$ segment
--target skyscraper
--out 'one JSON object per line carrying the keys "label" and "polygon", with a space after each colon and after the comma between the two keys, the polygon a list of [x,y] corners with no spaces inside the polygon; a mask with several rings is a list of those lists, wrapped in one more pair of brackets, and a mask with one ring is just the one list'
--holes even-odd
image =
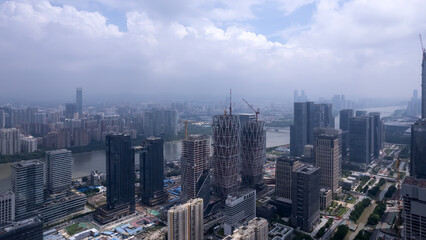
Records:
{"label": "skyscraper", "polygon": [[401,195],[403,202],[403,209],[402,214],[403,222],[403,226],[402,230],[404,239],[424,239],[426,235],[426,226],[425,222],[426,216],[426,179],[418,179],[410,176],[405,178],[401,188]]}
{"label": "skyscraper", "polygon": [[47,176],[47,187],[50,193],[58,193],[69,188],[71,184],[72,178],[72,155],[71,151],[64,149],[49,151],[46,152]]}
{"label": "skyscraper", "polygon": [[[206,179],[202,177],[204,170],[208,171],[207,163],[209,159],[209,151],[208,140],[206,136],[196,135],[192,135],[183,140],[182,151],[181,163],[182,175],[182,192],[181,201],[184,202],[199,197],[200,192],[200,187],[204,185],[201,181],[205,181]],[[209,199],[202,199],[205,201],[208,203]]]}
{"label": "skyscraper", "polygon": [[371,140],[373,141],[372,148],[372,154],[373,152],[375,158],[378,158],[380,155],[380,151],[382,147],[383,143],[383,139],[384,140],[382,135],[383,131],[383,122],[380,117],[380,112],[372,112],[367,115],[371,117],[372,125],[372,133]]}
{"label": "skyscraper", "polygon": [[173,207],[169,210],[167,214],[168,232],[168,239],[173,240],[201,240],[204,238],[203,209],[203,199],[197,198],[198,199],[193,199],[184,204]]}
{"label": "skyscraper", "polygon": [[293,156],[301,156],[303,153],[305,145],[314,143],[313,142],[314,115],[314,102],[294,102],[294,124],[290,126],[290,154]]}
{"label": "skyscraper", "polygon": [[38,160],[30,160],[26,161],[23,161],[11,164],[11,182],[12,190],[15,195],[15,217],[18,221],[26,218],[32,215],[34,211],[38,209],[43,204],[44,200],[44,194],[43,190],[44,184],[44,166],[42,162]]}
{"label": "skyscraper", "polygon": [[372,158],[372,153],[370,152],[371,148],[371,121],[370,117],[364,116],[356,117],[350,118],[349,131],[349,147],[350,151],[349,156],[349,161],[360,164],[369,164]]}
{"label": "skyscraper", "polygon": [[240,140],[240,158],[242,170],[242,185],[250,186],[254,188],[258,185],[262,183],[263,175],[263,166],[266,159],[266,151],[265,147],[266,135],[264,132],[264,126],[265,122],[256,120],[249,120],[241,123]]}
{"label": "skyscraper", "polygon": [[334,119],[332,109],[332,105],[330,104],[314,104],[314,128],[334,128],[335,122],[334,124]]}
{"label": "skyscraper", "polygon": [[213,130],[213,191],[224,200],[228,194],[238,190],[239,158],[239,149],[240,151],[239,138],[240,128],[239,121],[239,117],[231,114],[227,115],[226,113],[223,115],[217,115],[213,117],[213,122],[212,126]]}
{"label": "skyscraper", "polygon": [[5,155],[12,155],[18,153],[20,153],[21,149],[19,137],[20,137],[20,130],[15,128],[2,128],[4,129],[0,129],[0,154]]}
{"label": "skyscraper", "polygon": [[132,214],[135,210],[135,189],[134,182],[135,184],[134,165],[134,155],[131,149],[131,145],[130,136],[121,134],[111,134],[106,136],[106,168],[107,178],[106,182],[107,186],[107,207],[109,210],[113,210],[117,208],[128,208]]}
{"label": "skyscraper", "polygon": [[320,201],[319,172],[319,168],[315,167],[306,164],[293,171],[292,182],[292,225],[295,227],[300,227],[303,231],[310,232],[314,224],[319,220],[320,214]]}
{"label": "skyscraper", "polygon": [[414,123],[411,127],[411,144],[410,175],[416,178],[426,179],[426,119],[422,119]]}
{"label": "skyscraper", "polygon": [[288,156],[284,156],[277,159],[276,166],[276,171],[275,175],[276,181],[275,190],[278,200],[285,201],[291,203],[292,198],[291,193],[292,172],[296,169],[302,165],[297,158]]}
{"label": "skyscraper", "polygon": [[339,126],[342,131],[349,131],[349,119],[353,117],[354,117],[354,110],[352,109],[344,109],[340,111],[340,126]]}
{"label": "skyscraper", "polygon": [[168,196],[164,190],[164,167],[163,144],[163,139],[159,138],[152,137],[146,139],[142,150],[140,154],[140,183],[142,203],[149,205],[156,205],[166,201]]}
{"label": "skyscraper", "polygon": [[340,143],[341,135],[341,130],[333,129],[329,129],[329,131],[327,132],[316,134],[315,145],[314,143],[315,161],[315,165],[320,168],[320,186],[330,188],[333,194],[337,194],[339,191],[339,182],[341,170],[340,168],[341,158],[341,147]]}
{"label": "skyscraper", "polygon": [[80,116],[82,115],[82,88],[77,88],[76,91],[76,109]]}

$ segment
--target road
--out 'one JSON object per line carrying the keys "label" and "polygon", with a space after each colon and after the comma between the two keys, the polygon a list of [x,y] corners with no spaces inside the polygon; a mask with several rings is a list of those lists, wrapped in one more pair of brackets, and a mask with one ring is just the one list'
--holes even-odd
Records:
{"label": "road", "polygon": [[364,229],[365,226],[370,215],[374,210],[377,204],[375,203],[374,203],[369,206],[369,207],[365,209],[360,217],[357,229],[356,230],[356,231],[351,234],[348,239],[350,240],[354,239],[359,232]]}

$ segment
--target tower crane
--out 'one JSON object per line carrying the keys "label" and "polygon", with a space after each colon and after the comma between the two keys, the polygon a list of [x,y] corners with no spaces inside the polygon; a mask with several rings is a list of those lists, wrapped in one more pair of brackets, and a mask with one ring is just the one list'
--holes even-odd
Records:
{"label": "tower crane", "polygon": [[193,123],[196,121],[184,120],[179,120],[179,121],[184,123],[185,125],[185,139],[187,139],[188,135],[188,123]]}
{"label": "tower crane", "polygon": [[257,110],[250,104],[244,99],[242,99],[255,113],[256,118],[256,122],[258,122],[258,116],[260,113],[260,109],[258,108]]}

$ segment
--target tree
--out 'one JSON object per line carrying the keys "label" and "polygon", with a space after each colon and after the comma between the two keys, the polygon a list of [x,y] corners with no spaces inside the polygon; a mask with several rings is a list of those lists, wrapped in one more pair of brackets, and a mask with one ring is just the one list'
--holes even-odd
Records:
{"label": "tree", "polygon": [[85,175],[82,179],[82,181],[86,183],[88,181],[88,177],[86,176]]}
{"label": "tree", "polygon": [[377,225],[377,224],[380,220],[380,216],[377,214],[373,214],[369,216],[367,224],[368,223],[370,225]]}

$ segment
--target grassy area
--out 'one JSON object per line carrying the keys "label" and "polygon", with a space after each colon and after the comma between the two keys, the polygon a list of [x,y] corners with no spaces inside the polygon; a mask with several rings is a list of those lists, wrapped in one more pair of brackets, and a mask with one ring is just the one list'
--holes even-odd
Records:
{"label": "grassy area", "polygon": [[70,236],[74,235],[75,234],[84,230],[84,228],[83,227],[78,224],[80,223],[77,223],[73,224],[65,228],[65,229]]}
{"label": "grassy area", "polygon": [[350,209],[346,207],[343,208],[337,213],[338,218],[339,217],[343,217],[344,214],[346,214],[346,212]]}

